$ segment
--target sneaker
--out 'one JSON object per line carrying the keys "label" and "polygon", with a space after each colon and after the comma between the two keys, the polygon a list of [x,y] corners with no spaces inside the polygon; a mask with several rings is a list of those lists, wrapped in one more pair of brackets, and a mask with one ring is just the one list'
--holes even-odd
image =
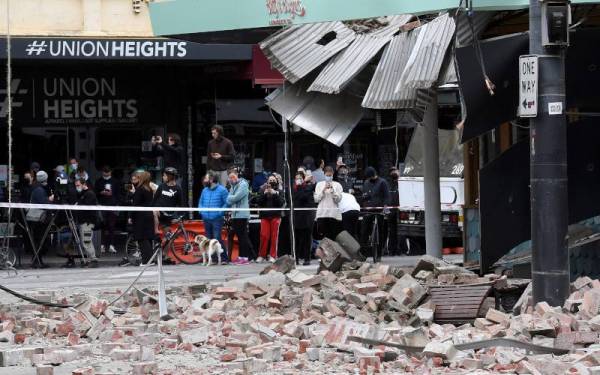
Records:
{"label": "sneaker", "polygon": [[269,256],[267,261],[271,263],[274,263],[276,261],[275,258],[274,258],[270,256]]}
{"label": "sneaker", "polygon": [[104,254],[106,250],[104,245],[101,245],[100,250],[101,253]]}
{"label": "sneaker", "polygon": [[256,263],[262,263],[266,260],[262,257],[259,257],[256,259]]}
{"label": "sneaker", "polygon": [[123,267],[126,266],[130,265],[129,259],[126,257],[124,257],[119,264],[119,266]]}
{"label": "sneaker", "polygon": [[305,260],[304,259],[303,266],[309,266],[311,264],[310,260]]}
{"label": "sneaker", "polygon": [[112,244],[111,246],[110,244],[109,249],[109,253],[116,254],[117,252],[117,251]]}

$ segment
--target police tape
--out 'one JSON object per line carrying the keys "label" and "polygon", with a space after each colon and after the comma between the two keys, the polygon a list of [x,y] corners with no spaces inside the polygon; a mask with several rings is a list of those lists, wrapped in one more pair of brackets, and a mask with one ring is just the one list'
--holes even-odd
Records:
{"label": "police tape", "polygon": [[[291,211],[290,207],[274,208],[233,208],[229,207],[219,208],[177,207],[158,207],[136,206],[115,206],[93,205],[77,205],[55,204],[10,203],[0,203],[0,208],[21,209],[65,210],[82,211],[143,212],[165,211],[172,212],[256,212],[279,211]],[[391,209],[405,211],[418,211],[423,210],[423,207],[413,206],[386,206],[382,207],[361,207],[360,211],[370,211]],[[325,208],[311,207],[297,207],[293,211],[325,211],[340,210],[340,207],[329,207]],[[463,208],[459,205],[442,205],[443,208],[450,211],[456,210],[457,211]]]}

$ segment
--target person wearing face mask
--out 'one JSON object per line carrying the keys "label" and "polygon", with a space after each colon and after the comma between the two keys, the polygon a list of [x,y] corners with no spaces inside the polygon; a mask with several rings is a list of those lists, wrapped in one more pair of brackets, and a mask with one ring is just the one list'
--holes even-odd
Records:
{"label": "person wearing face mask", "polygon": [[[42,238],[43,238],[46,227],[46,223],[45,219],[40,221],[29,221],[28,224],[31,231],[34,242],[36,246],[41,246],[40,250],[36,259],[33,253],[33,250],[30,245],[29,241],[26,241],[29,249],[32,253],[32,268],[45,268],[49,267],[43,262],[43,256],[48,252],[48,239],[42,244],[40,244]],[[54,196],[48,194],[48,174],[44,171],[37,171],[35,181],[32,186],[29,201],[25,203],[42,204],[51,204],[54,200]]]}
{"label": "person wearing face mask", "polygon": [[[91,268],[95,268],[98,267],[98,262],[94,245],[94,231],[99,224],[98,215],[98,211],[92,210],[88,210],[84,211],[77,211],[77,219],[79,226],[79,233],[81,242],[84,249],[87,252],[88,260],[85,265]],[[77,205],[84,206],[88,206],[97,205],[98,203],[96,196],[93,190],[89,188],[87,180],[82,178],[75,180],[75,188],[78,196]],[[74,266],[74,261],[71,257],[66,266]]]}
{"label": "person wearing face mask", "polygon": [[229,183],[231,187],[227,199],[227,203],[230,208],[239,209],[245,209],[238,211],[232,211],[231,216],[231,232],[229,238],[229,243],[232,244],[233,236],[237,235],[239,243],[240,253],[240,258],[251,261],[257,258],[248,234],[248,222],[250,217],[248,196],[249,194],[249,186],[246,180],[239,176],[239,172],[234,169],[230,169],[228,177]]}
{"label": "person wearing face mask", "polygon": [[[260,247],[257,262],[263,262],[265,259],[270,262],[274,262],[277,257],[277,251],[279,228],[281,221],[281,211],[260,211],[259,216],[261,224],[260,229]],[[279,182],[275,174],[271,174],[268,178],[266,184],[262,186],[258,196],[254,200],[256,204],[259,208],[263,208],[270,209],[283,207],[285,202],[283,196],[283,192]],[[269,254],[267,259],[267,249],[269,249]]]}
{"label": "person wearing face mask", "polygon": [[[154,228],[154,216],[152,211],[137,211],[131,213],[131,217],[129,221],[133,228],[133,233],[134,239],[138,242],[141,252],[141,265],[146,265],[150,260],[153,254],[152,249],[152,241],[155,237]],[[153,192],[150,186],[151,176],[148,172],[138,170],[132,174],[131,180],[132,184],[129,193],[129,199],[132,205],[138,207],[151,207],[153,203]]]}
{"label": "person wearing face mask", "polygon": [[[315,218],[315,211],[311,210],[294,210],[294,226],[297,257],[297,264],[299,259],[303,259],[303,265],[310,265],[312,245],[312,237]],[[313,195],[315,187],[310,176],[306,176],[304,172],[297,171],[295,178],[293,192],[294,208],[312,208],[316,206]]]}
{"label": "person wearing face mask", "polygon": [[79,163],[77,159],[76,158],[72,158],[69,160],[69,164],[67,167],[67,173],[69,177],[74,178],[74,174],[75,174],[79,166]]}
{"label": "person wearing face mask", "polygon": [[341,185],[337,182],[332,180],[334,172],[332,167],[328,166],[324,170],[325,180],[317,183],[314,194],[314,201],[318,204],[316,217],[317,219],[317,229],[320,239],[324,237],[334,240],[341,230],[341,224],[342,216],[338,205],[342,197],[343,190]]}
{"label": "person wearing face mask", "polygon": [[[108,166],[104,166],[102,170],[102,176],[95,182],[95,191],[98,198],[98,204],[106,206],[118,206],[120,202],[120,184],[112,175],[112,169]],[[114,233],[118,214],[114,211],[102,211],[101,213],[103,217],[101,254],[107,251],[113,254],[117,252],[114,246]]]}
{"label": "person wearing face mask", "polygon": [[366,244],[371,233],[375,220],[377,220],[379,235],[379,241],[377,251],[373,252],[374,261],[379,263],[381,256],[383,247],[385,243],[385,232],[383,220],[381,215],[376,215],[379,213],[387,213],[390,197],[390,192],[389,187],[386,181],[378,176],[374,167],[367,167],[365,171],[365,181],[363,186],[362,205],[366,212],[365,216],[363,217],[361,237],[361,243]]}
{"label": "person wearing face mask", "polygon": [[203,211],[202,208],[223,209],[227,207],[228,190],[220,183],[218,175],[209,173],[203,177],[203,189],[198,204],[199,212],[204,223],[205,232],[205,236],[210,239],[214,239],[218,240],[224,250],[222,254],[222,261],[226,264],[229,260],[225,245],[222,239],[222,230],[224,223],[224,211]]}
{"label": "person wearing face mask", "polygon": [[350,179],[348,167],[344,164],[340,164],[338,167],[337,172],[336,181],[339,182],[343,189],[343,192],[352,194],[354,193],[353,186],[353,181]]}

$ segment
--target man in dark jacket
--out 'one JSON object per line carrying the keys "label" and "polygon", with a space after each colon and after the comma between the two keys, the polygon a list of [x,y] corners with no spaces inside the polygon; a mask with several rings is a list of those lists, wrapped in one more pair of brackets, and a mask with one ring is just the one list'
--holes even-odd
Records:
{"label": "man in dark jacket", "polygon": [[368,167],[365,171],[365,181],[363,187],[362,206],[367,212],[363,218],[361,240],[364,246],[368,243],[369,236],[371,235],[375,221],[377,222],[379,239],[377,242],[377,248],[371,249],[373,253],[374,262],[379,262],[381,257],[383,246],[384,248],[384,237],[385,233],[382,212],[387,213],[387,207],[389,203],[390,197],[389,187],[386,181],[378,176],[376,170],[372,167]]}
{"label": "man in dark jacket", "polygon": [[400,255],[401,252],[398,241],[398,223],[399,209],[397,208],[399,205],[399,192],[398,194],[399,184],[398,180],[400,176],[399,170],[393,166],[390,170],[389,180],[390,184],[390,206],[392,206],[388,215],[386,223],[387,228],[386,233],[389,235],[388,248],[390,255]]}
{"label": "man in dark jacket", "polygon": [[[163,171],[162,178],[163,182],[157,189],[154,194],[153,205],[155,207],[183,207],[183,194],[182,189],[177,182],[178,172],[175,168],[169,167]],[[155,211],[154,215],[155,227],[155,233],[159,233],[159,224],[167,228],[175,218],[176,220],[176,215],[174,212],[164,211],[159,212]]]}
{"label": "man in dark jacket", "polygon": [[179,170],[183,170],[184,162],[185,158],[184,154],[184,150],[181,144],[181,138],[178,134],[172,133],[167,134],[167,143],[163,142],[162,137],[156,136],[152,138],[153,152],[157,155],[163,157],[164,168],[170,167]]}
{"label": "man in dark jacket", "polygon": [[344,164],[340,164],[337,169],[336,181],[339,182],[343,189],[343,192],[346,193],[354,194],[353,183],[353,179],[349,175],[349,171],[348,167]]}
{"label": "man in dark jacket", "polygon": [[207,166],[208,172],[219,176],[219,181],[223,187],[227,185],[228,174],[227,171],[233,164],[235,153],[233,143],[223,135],[223,128],[219,125],[214,125],[211,129],[211,133],[212,139],[208,142],[207,153]]}
{"label": "man in dark jacket", "polygon": [[[98,216],[98,211],[94,210],[87,210],[83,211],[78,211],[78,216],[77,214],[81,242],[84,249],[87,252],[88,260],[85,265],[94,268],[98,267],[98,263],[96,255],[96,251],[94,245],[94,231],[99,223]],[[78,196],[77,205],[84,206],[90,206],[97,205],[98,201],[93,190],[89,188],[87,180],[82,178],[75,180],[75,186]],[[71,262],[72,258],[68,261]]]}
{"label": "man in dark jacket", "polygon": [[[95,191],[98,198],[98,204],[106,206],[118,206],[120,202],[121,192],[121,184],[112,175],[112,169],[108,166],[103,166],[102,175],[95,183]],[[113,254],[117,252],[114,246],[114,235],[117,218],[117,212],[113,211],[102,211],[103,220],[102,231],[102,238],[101,253],[105,253],[107,251]]]}
{"label": "man in dark jacket", "polygon": [[[310,265],[312,245],[312,237],[314,224],[315,220],[316,212],[312,210],[294,210],[294,228],[297,257],[297,264],[299,259],[303,259],[303,265]],[[315,186],[312,182],[312,177],[306,176],[303,172],[298,171],[295,177],[293,199],[295,208],[313,208],[317,206],[314,200],[314,190]]]}
{"label": "man in dark jacket", "polygon": [[[48,266],[44,263],[42,258],[48,250],[47,237],[43,243],[41,243],[43,237],[47,226],[46,220],[42,220],[40,221],[29,221],[28,224],[31,230],[35,246],[41,247],[37,257],[33,254],[34,249],[30,248],[32,252],[32,268],[47,268]],[[25,203],[42,204],[51,204],[54,200],[54,196],[48,194],[48,174],[44,171],[38,171],[35,176],[36,181],[31,187],[29,202]],[[29,241],[25,242],[30,245]]]}

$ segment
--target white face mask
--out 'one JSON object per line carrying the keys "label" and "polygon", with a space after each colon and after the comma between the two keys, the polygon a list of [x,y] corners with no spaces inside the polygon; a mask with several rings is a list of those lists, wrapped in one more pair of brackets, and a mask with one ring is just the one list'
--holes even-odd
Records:
{"label": "white face mask", "polygon": [[102,177],[106,180],[108,180],[112,177],[110,176],[104,176]]}
{"label": "white face mask", "polygon": [[333,178],[331,177],[333,176],[325,176],[325,181],[327,182],[331,182]]}
{"label": "white face mask", "polygon": [[79,193],[81,193],[83,190],[83,188],[81,187],[76,187],[76,191]]}
{"label": "white face mask", "polygon": [[74,164],[71,164],[72,169],[75,170],[78,168],[78,164],[76,163],[72,163]]}
{"label": "white face mask", "polygon": [[302,185],[303,181],[302,179],[296,179],[296,184],[298,185]]}

